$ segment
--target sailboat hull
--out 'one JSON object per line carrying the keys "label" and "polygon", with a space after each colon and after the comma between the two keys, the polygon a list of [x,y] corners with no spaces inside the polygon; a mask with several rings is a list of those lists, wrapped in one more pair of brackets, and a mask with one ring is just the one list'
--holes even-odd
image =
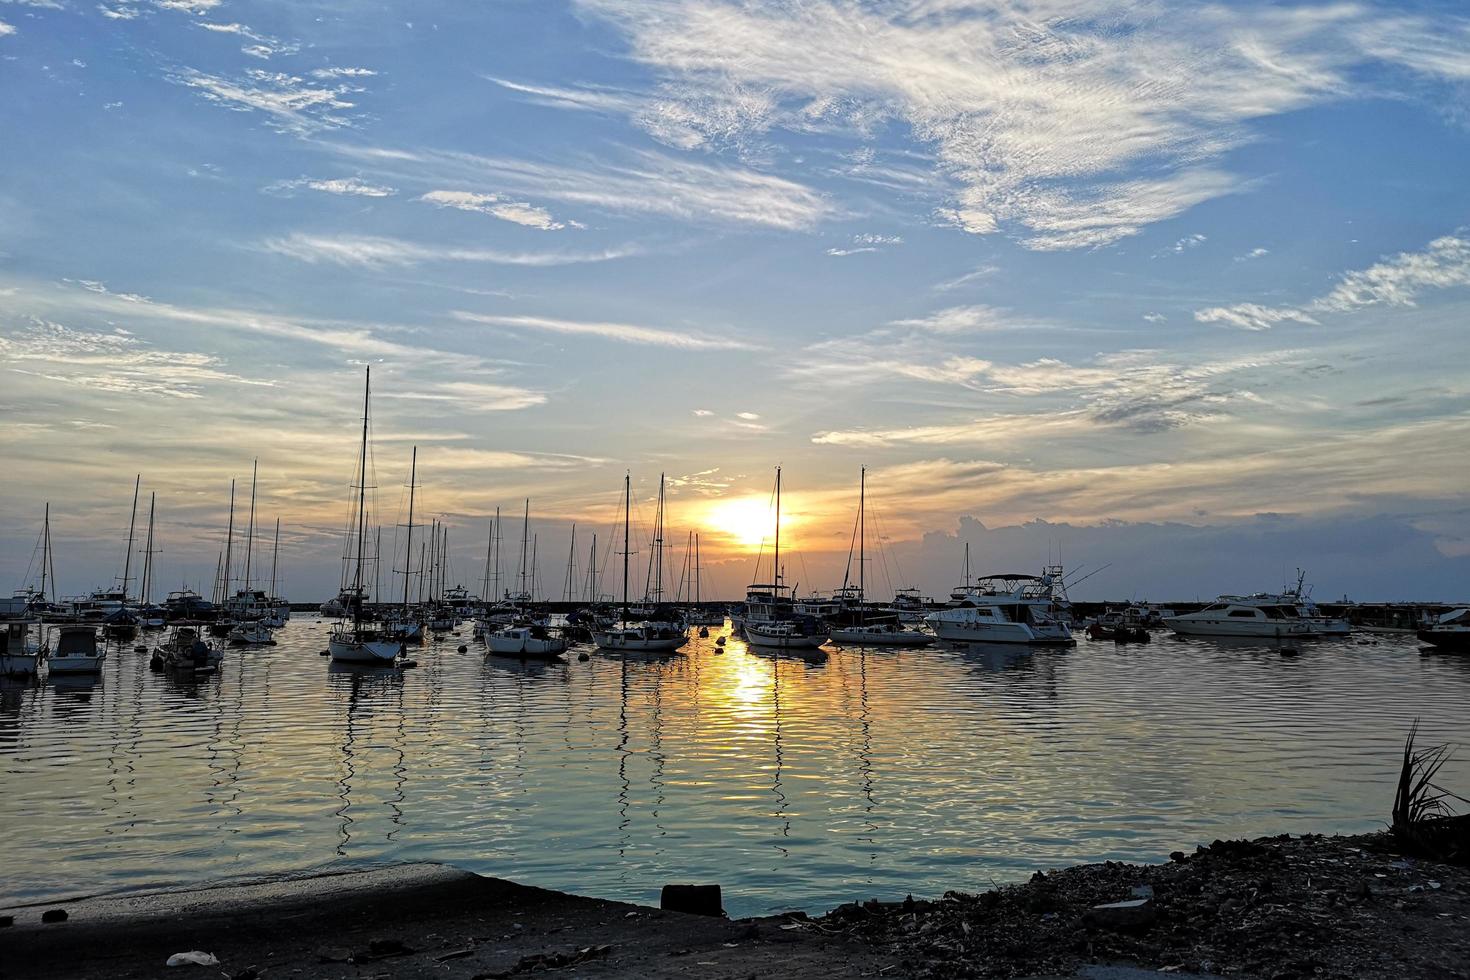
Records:
{"label": "sailboat hull", "polygon": [[617,631],[595,631],[592,639],[599,649],[615,651],[640,652],[674,652],[688,643],[688,635],[661,637],[645,637]]}
{"label": "sailboat hull", "polygon": [[344,663],[384,665],[394,663],[402,645],[396,641],[382,640],[362,640],[349,636],[333,636],[329,641],[328,647],[332,661]]}
{"label": "sailboat hull", "polygon": [[28,653],[22,654],[9,653],[0,655],[0,673],[9,676],[27,676],[37,673],[40,657],[39,653]]}
{"label": "sailboat hull", "polygon": [[902,647],[918,647],[931,645],[936,638],[928,634],[910,630],[887,630],[858,627],[834,629],[831,634],[832,641],[839,644]]}

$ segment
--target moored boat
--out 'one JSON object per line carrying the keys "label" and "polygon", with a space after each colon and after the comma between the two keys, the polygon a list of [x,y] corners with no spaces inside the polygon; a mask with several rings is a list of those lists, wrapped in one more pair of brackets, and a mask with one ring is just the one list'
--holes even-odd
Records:
{"label": "moored boat", "polygon": [[955,589],[946,608],[928,614],[926,620],[941,640],[969,643],[1000,643],[1034,645],[1074,645],[1075,641],[1069,626],[1054,614],[1053,584],[1048,577],[1017,573],[1004,573],[984,577]]}
{"label": "moored boat", "polygon": [[1422,641],[1444,650],[1470,652],[1470,606],[1458,608],[1444,614],[1434,623],[1417,631],[1416,636]]}
{"label": "moored boat", "polygon": [[777,650],[814,650],[822,646],[830,637],[830,628],[816,617],[797,614],[794,597],[794,588],[786,586],[780,564],[780,532],[781,468],[777,466],[775,484],[775,527],[772,582],[751,584],[747,590],[744,613],[741,623],[744,636],[749,645]]}
{"label": "moored boat", "polygon": [[47,659],[49,674],[97,674],[101,672],[106,659],[106,649],[99,647],[96,629],[89,625],[64,625],[55,628],[55,640]]}
{"label": "moored boat", "polygon": [[22,677],[35,674],[43,657],[43,649],[38,636],[33,636],[31,629],[33,622],[29,620],[18,620],[4,623],[0,635],[0,675]]}

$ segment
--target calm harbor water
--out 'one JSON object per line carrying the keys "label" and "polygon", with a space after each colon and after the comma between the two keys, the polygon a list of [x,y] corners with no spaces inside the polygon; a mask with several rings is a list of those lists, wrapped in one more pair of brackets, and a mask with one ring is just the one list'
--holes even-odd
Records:
{"label": "calm harbor water", "polygon": [[[979,888],[1081,860],[1152,859],[1222,836],[1377,829],[1388,813],[1401,737],[1417,715],[1429,740],[1470,741],[1470,658],[1421,653],[1411,637],[1319,642],[1288,658],[1267,647],[1157,638],[1145,647],[1081,641],[1075,649],[1024,653],[984,650],[836,651],[821,665],[694,640],[684,656],[632,661],[594,653],[589,661],[537,667],[483,656],[468,631],[416,653],[420,667],[402,672],[332,669],[324,656],[326,624],[299,618],[269,648],[229,652],[220,675],[195,682],[149,672],[146,655],[114,648],[100,681],[5,682],[0,691],[0,825],[8,829],[0,869],[0,905],[160,885],[405,861],[442,861],[513,880],[603,897],[653,902],[666,881],[720,881],[731,914],[830,906],[849,900]],[[1470,783],[1470,760],[1456,760],[1442,776],[1462,793]]]}

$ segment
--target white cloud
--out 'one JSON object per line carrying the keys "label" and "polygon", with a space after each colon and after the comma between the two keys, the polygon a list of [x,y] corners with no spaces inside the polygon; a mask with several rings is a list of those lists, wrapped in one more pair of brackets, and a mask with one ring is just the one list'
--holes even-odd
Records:
{"label": "white cloud", "polygon": [[1363,270],[1348,272],[1334,289],[1311,303],[1312,310],[1326,312],[1342,312],[1378,304],[1413,306],[1418,296],[1426,290],[1470,285],[1470,239],[1457,234],[1432,240],[1423,251],[1401,253]]}
{"label": "white cloud", "polygon": [[865,246],[867,247],[843,248],[832,247],[826,250],[825,255],[836,257],[844,257],[857,254],[874,253],[878,251],[877,247]]}
{"label": "white cloud", "polygon": [[396,188],[368,183],[357,177],[339,178],[301,178],[279,181],[263,188],[265,192],[289,197],[296,189],[305,188],[334,195],[380,198],[391,196],[397,193]]}
{"label": "white cloud", "polygon": [[655,137],[679,146],[735,147],[775,130],[843,129],[860,136],[898,122],[935,151],[938,169],[958,187],[943,216],[968,232],[989,233],[1010,226],[1032,248],[1074,248],[1104,245],[1246,184],[1214,166],[1226,151],[1254,138],[1247,124],[1337,97],[1349,84],[1351,69],[1366,59],[1344,36],[1351,27],[1372,22],[1376,13],[1350,4],[1300,9],[1165,6],[1156,2],[1121,7],[1110,0],[1076,0],[1005,5],[969,0],[855,5],[837,0],[765,5],[723,0],[580,0],[580,6],[618,27],[629,39],[631,56],[659,74],[653,106],[630,111]]}
{"label": "white cloud", "polygon": [[201,15],[219,6],[223,0],[151,0],[157,8]]}
{"label": "white cloud", "polygon": [[341,155],[375,166],[404,180],[447,182],[494,187],[504,192],[617,213],[658,215],[698,223],[749,225],[787,230],[805,230],[839,213],[823,194],[797,182],[752,170],[704,163],[653,152],[629,151],[617,158],[589,161],[584,166],[562,165],[445,151],[410,151],[339,144],[333,146]]}
{"label": "white cloud", "polygon": [[532,316],[514,316],[484,315],[456,311],[453,316],[463,321],[503,328],[529,330],[568,335],[594,336],[629,344],[668,347],[687,350],[754,350],[754,345],[736,339],[623,323],[578,321]]}
{"label": "white cloud", "polygon": [[0,20],[0,37],[8,36],[17,33],[17,29],[14,26]]}
{"label": "white cloud", "polygon": [[756,413],[745,411],[737,413],[737,418],[748,421],[754,421],[759,420],[761,416]]}
{"label": "white cloud", "polygon": [[936,292],[942,292],[955,290],[989,277],[1000,271],[999,267],[994,265],[983,265],[971,271],[954,278],[937,283],[933,288]]}
{"label": "white cloud", "polygon": [[1156,312],[1150,312],[1143,315],[1143,319],[1147,322],[1152,323],[1162,323],[1167,321],[1167,316]]}
{"label": "white cloud", "polygon": [[377,76],[378,72],[370,69],[355,67],[335,67],[331,68],[315,69],[309,73],[314,77],[322,79]]}
{"label": "white cloud", "polygon": [[647,97],[624,90],[602,87],[563,87],[534,85],[516,82],[488,75],[480,75],[484,79],[512,92],[527,96],[529,100],[538,104],[565,109],[620,114],[641,111],[648,103]]}
{"label": "white cloud", "polygon": [[950,307],[942,309],[923,317],[895,320],[889,326],[919,330],[941,334],[949,334],[1014,329],[1024,325],[1014,320],[1006,311],[989,306],[976,304]]}
{"label": "white cloud", "polygon": [[318,131],[341,128],[351,124],[344,112],[356,105],[342,97],[351,90],[344,85],[311,86],[298,76],[259,69],[248,69],[241,78],[231,79],[193,69],[185,69],[169,77],[171,81],[196,91],[206,100],[235,111],[263,113],[278,131],[304,136]]}
{"label": "white cloud", "polygon": [[508,252],[489,249],[466,248],[422,244],[388,237],[340,235],[336,236],[294,233],[286,237],[267,239],[259,246],[265,251],[311,263],[326,262],[346,266],[378,267],[411,265],[426,262],[454,261],[537,267],[548,267],[607,261],[639,254],[639,250],[633,247],[611,248],[593,252]]}
{"label": "white cloud", "polygon": [[1218,323],[1242,329],[1254,331],[1269,330],[1278,323],[1289,322],[1316,324],[1317,320],[1302,310],[1287,307],[1275,308],[1253,303],[1242,303],[1231,306],[1208,308],[1195,311],[1194,318],[1201,323]]}
{"label": "white cloud", "polygon": [[1263,247],[1256,247],[1244,254],[1235,257],[1234,261],[1239,262],[1245,262],[1264,257],[1269,254],[1269,250]]}
{"label": "white cloud", "polygon": [[706,409],[694,409],[693,414],[697,417],[709,417],[714,415],[713,411]]}
{"label": "white cloud", "polygon": [[132,20],[137,18],[144,12],[136,6],[123,2],[118,2],[110,6],[103,4],[97,6],[98,11],[106,18],[112,20]]}
{"label": "white cloud", "polygon": [[1470,285],[1470,240],[1457,233],[1430,241],[1423,251],[1400,253],[1364,269],[1346,272],[1332,290],[1300,307],[1266,307],[1252,302],[1197,310],[1194,315],[1199,322],[1215,322],[1250,330],[1265,330],[1281,322],[1318,323],[1312,314],[1343,313],[1375,305],[1414,306],[1420,294],[1428,290]]}
{"label": "white cloud", "polygon": [[[559,230],[567,227],[567,223],[555,221],[549,211],[524,202],[513,202],[503,201],[496,195],[462,191],[436,190],[423,195],[420,200],[444,207],[485,214],[520,225],[545,230]],[[581,227],[572,221],[573,226]]]}
{"label": "white cloud", "polygon": [[1199,233],[1194,233],[1179,239],[1171,246],[1154,253],[1155,258],[1163,257],[1172,254],[1179,254],[1198,247],[1207,240],[1207,236]]}

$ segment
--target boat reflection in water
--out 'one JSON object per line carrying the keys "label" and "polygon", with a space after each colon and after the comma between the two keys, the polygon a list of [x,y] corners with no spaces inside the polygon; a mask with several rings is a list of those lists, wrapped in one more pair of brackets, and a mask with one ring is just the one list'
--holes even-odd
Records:
{"label": "boat reflection in water", "polygon": [[[831,907],[856,896],[930,894],[1020,878],[1042,865],[1106,858],[1153,860],[1191,839],[1377,826],[1405,716],[1447,740],[1470,738],[1470,657],[1423,657],[1413,636],[1317,644],[1285,658],[1271,641],[1238,645],[1172,638],[1137,647],[1083,640],[1074,648],[941,644],[926,649],[828,648],[814,660],[788,651],[760,651],[718,629],[670,657],[585,649],[590,659],[543,665],[458,652],[459,639],[432,640],[416,653],[417,669],[322,664],[328,623],[296,617],[275,634],[279,645],[231,659],[203,681],[154,672],[130,647],[110,649],[99,678],[75,690],[43,681],[0,687],[0,773],[6,818],[28,828],[9,843],[0,884],[18,902],[42,902],[76,894],[323,867],[346,868],[398,860],[439,861],[547,887],[650,903],[676,877],[722,881],[731,914]],[[1447,782],[1470,781],[1470,762],[1454,760]],[[89,842],[85,861],[73,856],[77,840]]]}

